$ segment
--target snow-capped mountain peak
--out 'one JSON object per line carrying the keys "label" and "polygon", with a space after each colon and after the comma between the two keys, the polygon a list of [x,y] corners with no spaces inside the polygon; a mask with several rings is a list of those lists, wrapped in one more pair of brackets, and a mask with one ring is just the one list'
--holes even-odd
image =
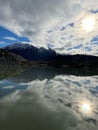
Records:
{"label": "snow-capped mountain peak", "polygon": [[7,45],[9,46],[5,47],[5,49],[17,49],[15,48],[19,49],[17,48],[22,49],[32,48],[33,46],[32,45],[19,43],[14,43],[16,44]]}
{"label": "snow-capped mountain peak", "polygon": [[42,47],[40,48],[38,48],[29,44],[15,43],[17,44],[13,44],[6,47],[4,49],[15,54],[20,55],[24,58],[28,60],[32,60],[30,61],[37,60],[45,60],[45,61],[49,60],[53,60],[56,55],[56,52],[50,49],[46,49]]}

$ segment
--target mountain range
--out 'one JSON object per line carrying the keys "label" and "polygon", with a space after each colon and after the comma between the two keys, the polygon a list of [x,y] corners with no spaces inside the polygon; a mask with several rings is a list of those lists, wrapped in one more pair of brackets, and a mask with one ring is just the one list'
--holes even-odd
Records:
{"label": "mountain range", "polygon": [[13,44],[8,46],[4,48],[6,51],[11,52],[15,54],[19,55],[26,59],[30,61],[49,61],[50,59],[50,61],[55,59],[56,55],[56,52],[50,49],[46,49],[42,47],[41,48],[37,48],[29,44],[23,44],[15,43],[17,44]]}
{"label": "mountain range", "polygon": [[[57,66],[61,66],[66,67],[64,66],[77,67],[97,67],[98,65],[98,58],[97,56],[85,55],[75,54],[77,55],[65,55],[57,54],[54,50],[50,49],[46,49],[42,47],[40,48],[35,47],[29,44],[25,44],[15,43],[17,44],[13,44],[6,47],[0,50],[3,53],[0,53],[0,63],[4,63],[3,62],[7,64],[22,64],[20,65],[24,64],[31,63],[29,64],[34,63],[31,65],[40,65]],[[4,55],[2,54],[5,53]]]}
{"label": "mountain range", "polygon": [[27,64],[27,60],[22,57],[19,55],[17,55],[13,53],[7,51],[3,49],[0,49],[0,66],[3,65],[3,66],[6,65],[15,65],[13,66],[18,65],[22,65]]}

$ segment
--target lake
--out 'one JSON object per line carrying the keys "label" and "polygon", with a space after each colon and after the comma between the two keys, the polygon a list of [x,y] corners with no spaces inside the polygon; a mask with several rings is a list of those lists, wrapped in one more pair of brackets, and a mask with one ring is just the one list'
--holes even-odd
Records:
{"label": "lake", "polygon": [[20,69],[22,68],[17,68],[1,67],[0,70],[0,130],[98,130],[98,71],[96,70],[89,69],[89,71],[87,68],[83,69],[70,68],[40,67],[35,67],[26,69],[26,68]]}

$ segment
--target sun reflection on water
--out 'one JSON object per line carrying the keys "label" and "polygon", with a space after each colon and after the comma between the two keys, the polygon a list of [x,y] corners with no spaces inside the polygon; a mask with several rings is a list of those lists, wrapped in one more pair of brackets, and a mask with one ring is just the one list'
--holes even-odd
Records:
{"label": "sun reflection on water", "polygon": [[93,107],[90,101],[84,101],[86,100],[82,101],[79,105],[80,112],[86,115],[91,115],[93,110]]}

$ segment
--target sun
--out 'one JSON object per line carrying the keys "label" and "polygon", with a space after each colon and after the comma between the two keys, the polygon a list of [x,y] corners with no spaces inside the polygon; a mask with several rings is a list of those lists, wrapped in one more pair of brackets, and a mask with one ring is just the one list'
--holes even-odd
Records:
{"label": "sun", "polygon": [[83,102],[82,106],[81,106],[83,111],[85,112],[89,112],[91,109],[91,108],[90,104],[84,103]]}
{"label": "sun", "polygon": [[94,30],[95,26],[95,17],[93,16],[89,16],[85,17],[82,21],[82,27],[86,32],[90,32]]}

